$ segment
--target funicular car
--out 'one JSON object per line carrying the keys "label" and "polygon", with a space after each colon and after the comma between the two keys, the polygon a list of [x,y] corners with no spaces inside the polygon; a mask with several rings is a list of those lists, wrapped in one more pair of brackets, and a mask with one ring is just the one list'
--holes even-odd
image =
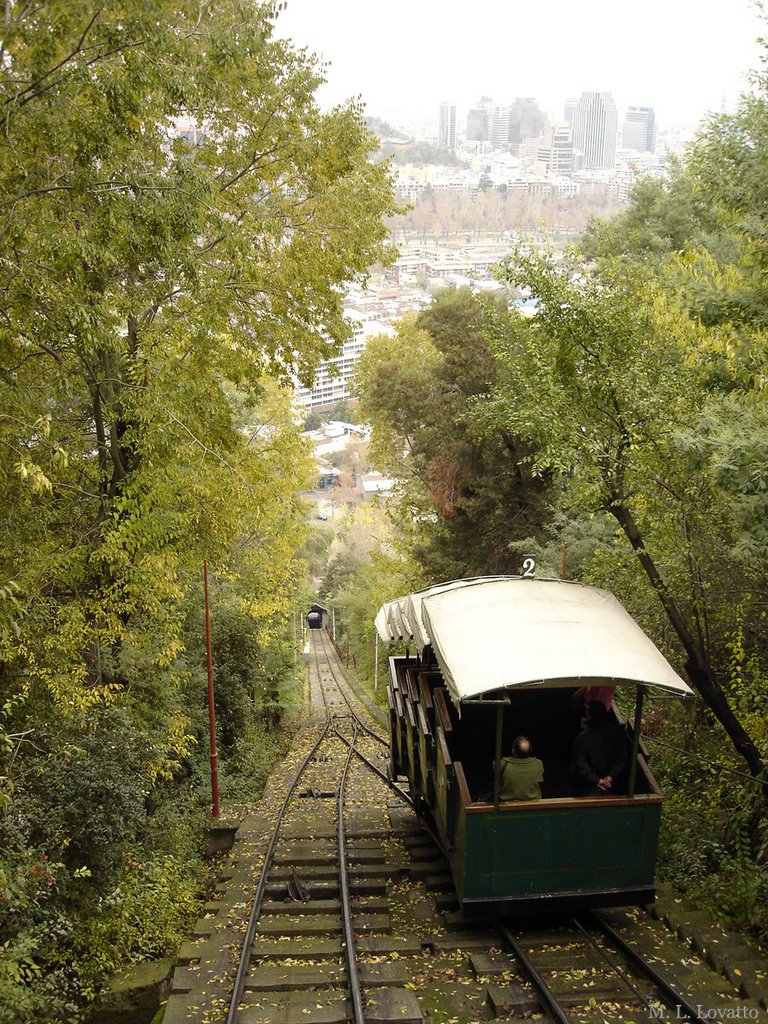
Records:
{"label": "funicular car", "polygon": [[[447,583],[388,602],[379,612],[375,622],[382,641],[402,639],[413,645],[413,653],[389,658],[388,713],[393,777],[407,777],[416,810],[435,833],[449,864],[464,913],[502,913],[646,903],[652,901],[662,794],[649,768],[639,731],[645,694],[692,697],[692,691],[613,595],[603,590],[566,581],[516,577],[495,577]],[[582,723],[576,711],[581,687],[614,686],[630,698],[632,724],[615,712],[629,748],[628,770],[616,792],[608,796],[574,797],[571,788],[571,752]],[[506,802],[499,799],[501,759],[517,734],[529,737],[545,768],[541,800]]]}

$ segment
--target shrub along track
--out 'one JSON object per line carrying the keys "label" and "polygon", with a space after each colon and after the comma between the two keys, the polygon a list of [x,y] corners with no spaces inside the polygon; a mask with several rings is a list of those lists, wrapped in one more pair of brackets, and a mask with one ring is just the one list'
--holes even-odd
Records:
{"label": "shrub along track", "polygon": [[[409,807],[405,793],[386,784],[387,743],[380,726],[348,684],[332,646],[320,630],[311,634],[310,683],[311,719],[288,758],[274,775],[258,809],[241,824],[230,863],[192,941],[182,947],[163,1024],[226,1022],[232,1024],[368,1022],[374,1024],[395,1021],[461,1024],[499,1017],[535,1017],[560,1021],[609,1022],[683,1019],[684,996],[702,1006],[703,1019],[768,1019],[659,923],[637,909],[605,915],[640,952],[664,970],[680,997],[667,997],[667,1007],[624,957],[609,951],[594,922],[471,922],[458,913],[445,862]],[[539,979],[555,992],[561,1017],[532,983],[528,961],[536,965]]]}

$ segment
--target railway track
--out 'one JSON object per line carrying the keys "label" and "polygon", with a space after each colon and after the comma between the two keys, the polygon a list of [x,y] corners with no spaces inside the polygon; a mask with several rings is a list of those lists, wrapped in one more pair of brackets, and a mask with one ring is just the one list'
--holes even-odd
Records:
{"label": "railway track", "polygon": [[662,926],[655,928],[651,918],[643,910],[587,913],[563,922],[523,926],[508,923],[499,925],[505,947],[514,958],[518,983],[525,979],[529,984],[510,988],[500,996],[505,1014],[520,1014],[541,1008],[547,1019],[559,1024],[587,1021],[632,1022],[659,1020],[691,1021],[697,1024],[719,1019],[762,1019],[763,1009],[742,999],[732,986],[684,949]]}
{"label": "railway track", "polygon": [[406,975],[390,965],[359,962],[361,952],[391,956],[398,948],[388,937],[392,923],[386,884],[402,870],[402,861],[387,850],[391,836],[385,767],[388,740],[373,728],[363,707],[347,686],[327,637],[317,630],[312,638],[313,706],[322,712],[324,728],[300,765],[278,813],[249,919],[226,1024],[259,1024],[273,1020],[366,1021],[366,1006],[387,1007],[378,1019],[403,1020],[413,1016],[413,997],[405,987]]}
{"label": "railway track", "polygon": [[[241,843],[207,916],[198,925],[196,940],[183,949],[163,1024],[279,1024],[387,1024],[394,1023],[464,1024],[497,1018],[550,1020],[559,1024],[642,1024],[650,1020],[684,1020],[686,1004],[702,1019],[768,1020],[765,1011],[748,1002],[659,923],[640,910],[614,911],[598,919],[474,922],[459,914],[446,864],[408,804],[407,794],[387,784],[387,744],[381,727],[347,683],[329,639],[312,630],[310,666],[312,720],[303,739]],[[663,992],[603,932],[609,924],[647,962],[661,969],[670,987]]]}

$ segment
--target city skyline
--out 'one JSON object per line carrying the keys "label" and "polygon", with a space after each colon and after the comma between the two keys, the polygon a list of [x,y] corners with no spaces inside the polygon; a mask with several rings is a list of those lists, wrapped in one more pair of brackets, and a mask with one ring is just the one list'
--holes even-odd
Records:
{"label": "city skyline", "polygon": [[290,37],[298,47],[306,47],[328,63],[327,82],[317,96],[324,107],[361,95],[370,116],[436,122],[440,102],[458,106],[460,119],[485,94],[501,105],[523,96],[536,96],[545,112],[560,120],[564,102],[586,91],[612,92],[622,120],[629,106],[652,106],[662,124],[695,126],[710,111],[733,107],[740,93],[748,89],[748,75],[760,67],[761,49],[757,42],[766,25],[750,0],[673,0],[647,0],[642,8],[615,0],[582,0],[577,6],[564,0],[542,0],[534,9],[496,0],[487,0],[478,13],[449,12],[434,0],[411,2],[392,0],[386,8],[345,0],[290,0],[278,19],[277,35]]}

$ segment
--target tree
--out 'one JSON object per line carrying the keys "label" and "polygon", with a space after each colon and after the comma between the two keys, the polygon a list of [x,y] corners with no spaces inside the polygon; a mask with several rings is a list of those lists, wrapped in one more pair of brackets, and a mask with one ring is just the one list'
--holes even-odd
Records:
{"label": "tree", "polygon": [[402,480],[406,507],[423,524],[418,556],[428,567],[429,574],[437,579],[517,568],[520,561],[513,542],[542,533],[547,517],[545,480],[533,478],[525,464],[531,453],[518,436],[504,428],[480,436],[475,429],[473,399],[494,387],[499,367],[487,341],[495,316],[503,321],[508,317],[503,304],[477,298],[467,289],[441,289],[430,307],[417,317],[404,319],[395,338],[374,338],[360,360],[356,380],[365,415],[373,427],[374,463],[384,465]]}
{"label": "tree", "polygon": [[592,218],[580,240],[580,248],[587,258],[630,256],[643,259],[668,257],[700,242],[717,228],[716,213],[707,197],[695,189],[694,183],[685,165],[673,160],[666,178],[643,177],[632,189],[629,206],[609,221]]}
{"label": "tree", "polygon": [[733,272],[724,280],[719,278],[723,316],[737,323],[744,323],[764,329],[768,323],[768,289],[764,278],[768,264],[768,245],[766,241],[766,201],[768,197],[768,175],[764,160],[768,139],[768,76],[764,73],[756,77],[757,92],[743,96],[735,113],[710,118],[690,155],[689,169],[692,185],[712,206],[721,226],[721,234],[734,240],[729,254]]}
{"label": "tree", "polygon": [[[22,639],[5,650],[6,661],[22,658],[34,678],[61,699],[99,700],[126,680],[118,664],[138,621],[160,628],[157,608],[175,601],[180,559],[223,556],[241,525],[231,481],[250,487],[261,471],[255,449],[246,454],[230,401],[232,388],[258,393],[268,369],[286,379],[295,366],[304,380],[347,334],[340,284],[363,275],[374,259],[386,256],[381,215],[392,206],[388,172],[366,160],[373,143],[354,104],[320,114],[312,95],[321,78],[313,61],[271,36],[275,8],[238,1],[161,3],[151,20],[139,0],[107,6],[81,2],[8,6],[0,63],[5,142],[0,154],[4,246],[0,259],[2,379],[3,510],[12,542],[3,552],[2,575],[20,585],[27,610]],[[195,145],[176,133],[181,118],[199,130]],[[173,659],[173,629],[156,656]]]}
{"label": "tree", "polygon": [[[541,300],[536,318],[498,335],[497,352],[507,372],[486,415],[494,428],[500,423],[531,441],[538,471],[573,476],[587,508],[612,515],[636,556],[638,564],[659,599],[684,654],[687,675],[768,794],[761,753],[730,707],[713,661],[718,653],[709,618],[714,563],[728,558],[728,547],[719,543],[715,554],[700,539],[720,535],[730,527],[729,511],[706,471],[687,460],[681,436],[697,422],[723,352],[723,339],[696,325],[670,296],[637,275],[604,271],[598,279],[585,276],[582,269],[533,257],[515,257],[504,270],[507,281],[526,282]],[[662,546],[661,536],[673,537],[672,545]],[[736,575],[729,586],[738,587]]]}
{"label": "tree", "polygon": [[[191,768],[198,706],[191,696],[201,663],[197,629],[203,557],[226,583],[227,620],[218,635],[233,707],[247,677],[254,706],[273,710],[288,618],[301,570],[294,554],[303,541],[305,513],[294,498],[311,464],[280,382],[310,378],[317,363],[338,349],[351,330],[343,316],[343,286],[389,256],[381,216],[394,208],[388,169],[367,160],[374,143],[354,102],[322,114],[312,95],[322,76],[316,61],[272,35],[278,6],[241,0],[158,0],[151,10],[141,1],[52,0],[41,5],[9,1],[0,41],[0,102],[3,112],[0,158],[0,522],[4,538],[0,560],[0,776],[4,776],[0,874],[6,875],[5,838],[11,835],[20,862],[42,837],[30,831],[32,742],[45,763],[65,763],[72,734],[88,731],[88,769],[97,779],[109,710],[120,710],[141,760],[130,797]],[[0,922],[0,945],[30,959],[28,938],[8,914]],[[61,849],[49,851],[65,863],[77,822],[62,803]],[[118,882],[95,865],[89,884],[99,894]],[[38,973],[59,931],[54,928],[33,954]],[[246,649],[258,662],[259,681],[235,661]],[[83,884],[72,875],[68,899],[75,899]]]}

